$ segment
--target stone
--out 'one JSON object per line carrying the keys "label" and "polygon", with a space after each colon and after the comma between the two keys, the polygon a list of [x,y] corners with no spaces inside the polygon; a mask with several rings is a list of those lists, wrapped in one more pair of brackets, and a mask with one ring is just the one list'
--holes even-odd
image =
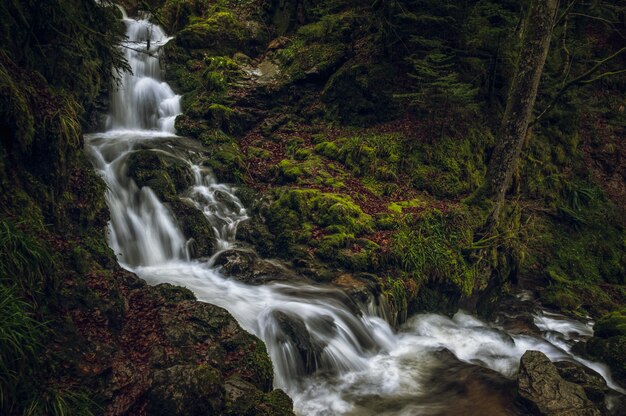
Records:
{"label": "stone", "polygon": [[225,396],[219,371],[207,364],[198,366],[186,365],[177,365],[155,373],[153,387],[149,394],[150,402],[150,414],[160,416],[181,414],[190,415],[196,415],[219,414],[224,404]]}
{"label": "stone", "polygon": [[255,252],[243,249],[229,249],[218,254],[214,263],[217,266],[222,266],[223,271],[229,276],[244,283],[256,285],[279,280],[292,280],[298,277],[281,265],[268,260],[261,259]]}
{"label": "stone", "polygon": [[587,397],[583,387],[565,380],[560,375],[556,367],[543,352],[529,350],[521,358],[518,380],[518,391],[519,397],[523,404],[535,413],[548,416],[593,416],[601,414],[597,407]]}
{"label": "stone", "polygon": [[605,380],[599,373],[578,363],[567,361],[554,362],[554,364],[561,377],[565,380],[576,384],[582,386],[588,398],[594,402],[600,405],[604,403],[605,396],[609,389]]}
{"label": "stone", "polygon": [[[291,315],[281,311],[274,311],[272,314],[276,320],[283,334],[287,339],[282,341],[290,341],[297,351],[301,359],[302,368],[297,369],[304,374],[312,374],[317,368],[324,346],[312,338],[303,320],[297,316]],[[333,322],[326,322],[325,329],[331,331]],[[315,327],[322,327],[320,324]]]}

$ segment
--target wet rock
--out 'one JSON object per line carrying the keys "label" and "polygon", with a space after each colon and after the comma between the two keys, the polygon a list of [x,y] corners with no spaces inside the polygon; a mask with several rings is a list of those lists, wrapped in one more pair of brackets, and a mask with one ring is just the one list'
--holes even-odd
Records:
{"label": "wet rock", "polygon": [[215,266],[221,266],[226,274],[238,280],[248,284],[262,284],[270,281],[283,280],[292,280],[298,277],[282,266],[273,262],[259,258],[257,254],[252,251],[239,249],[230,249],[219,253],[215,260]]}
{"label": "wet rock", "polygon": [[559,416],[572,415],[588,416],[601,414],[597,407],[588,399],[582,386],[567,381],[560,376],[556,366],[542,352],[530,350],[526,352],[521,359],[518,380],[518,393],[521,400],[529,409],[538,414]]}
{"label": "wet rock", "polygon": [[584,347],[584,355],[592,359],[604,362],[610,367],[615,380],[623,386],[626,386],[626,336],[616,336],[606,339],[595,337],[589,339]]}
{"label": "wet rock", "polygon": [[193,179],[191,171],[182,161],[157,152],[146,150],[141,150],[131,154],[127,160],[128,168],[128,174],[140,188],[146,186],[150,187],[161,200],[167,197],[183,191],[190,187],[193,183]]}
{"label": "wet rock", "polygon": [[554,364],[561,377],[567,381],[582,386],[588,398],[597,404],[602,405],[604,402],[605,396],[609,391],[607,384],[601,375],[593,370],[586,367],[578,363],[567,361],[554,362]]}
{"label": "wet rock", "polygon": [[185,237],[190,238],[189,249],[190,257],[195,258],[209,256],[214,252],[216,240],[215,232],[208,220],[201,211],[185,198],[170,198],[167,203],[175,216]]}
{"label": "wet rock", "polygon": [[154,376],[153,387],[149,394],[150,408],[150,414],[167,416],[180,414],[191,415],[219,414],[224,404],[225,399],[224,389],[219,371],[208,365],[193,366],[189,365],[177,365],[161,371],[156,372]]}
{"label": "wet rock", "polygon": [[303,320],[296,316],[290,315],[281,311],[275,311],[272,313],[284,335],[287,339],[281,341],[290,341],[297,351],[300,357],[302,366],[299,370],[305,374],[312,374],[317,368],[324,346],[312,338]]}
{"label": "wet rock", "polygon": [[251,414],[258,415],[276,416],[285,415],[292,415],[293,404],[290,398],[281,390],[276,390],[266,394],[260,392],[251,384],[237,377],[231,377],[225,382],[226,396],[226,414],[231,415],[247,415]]}
{"label": "wet rock", "polygon": [[361,273],[354,275],[345,273],[342,274],[332,281],[334,285],[339,287],[345,291],[350,297],[363,303],[367,302],[375,296],[381,293],[381,288],[377,276],[366,273]]}

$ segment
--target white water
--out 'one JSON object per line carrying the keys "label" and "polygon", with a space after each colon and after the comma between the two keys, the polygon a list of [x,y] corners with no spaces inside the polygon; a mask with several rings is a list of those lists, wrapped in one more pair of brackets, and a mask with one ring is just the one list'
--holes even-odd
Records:
{"label": "white water", "polygon": [[[275,369],[275,386],[282,388],[293,398],[297,413],[310,415],[361,414],[445,414],[462,393],[434,394],[434,388],[452,361],[440,353],[446,350],[454,355],[453,361],[474,364],[494,370],[509,378],[515,377],[521,355],[528,349],[544,351],[552,360],[577,360],[599,372],[612,384],[608,370],[600,364],[587,362],[571,355],[570,350],[577,337],[591,334],[591,327],[559,316],[537,313],[536,324],[544,331],[544,338],[510,334],[460,311],[452,318],[434,314],[414,316],[397,333],[381,317],[385,311],[374,303],[361,306],[361,315],[355,315],[346,296],[335,289],[309,285],[276,283],[259,286],[246,285],[225,276],[209,262],[189,259],[187,247],[191,236],[183,235],[174,215],[148,187],[139,188],[127,173],[128,156],[137,151],[163,152],[184,162],[192,172],[195,184],[182,196],[204,213],[215,230],[219,251],[233,246],[237,224],[247,218],[245,209],[230,186],[218,183],[209,170],[197,164],[198,145],[173,134],[174,118],[180,111],[179,98],[160,78],[158,50],[168,39],[160,29],[144,20],[137,21],[125,18],[129,36],[127,57],[135,74],[124,74],[121,87],[113,96],[108,132],[90,135],[88,148],[95,166],[108,185],[107,201],[111,213],[110,243],[122,265],[153,284],[166,282],[188,287],[202,300],[226,308],[244,328],[260,337],[267,345]],[[277,317],[278,311],[302,321],[313,345],[319,346],[320,353],[303,360],[294,341],[286,334]],[[147,38],[151,40],[148,52]]]}

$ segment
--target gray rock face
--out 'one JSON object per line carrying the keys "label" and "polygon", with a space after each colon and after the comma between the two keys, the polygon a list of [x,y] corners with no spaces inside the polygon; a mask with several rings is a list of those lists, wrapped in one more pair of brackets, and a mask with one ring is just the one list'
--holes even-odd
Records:
{"label": "gray rock face", "polygon": [[542,353],[538,351],[528,351],[521,357],[520,369],[518,377],[518,393],[521,400],[529,409],[538,414],[553,416],[593,416],[601,414],[597,407],[588,398],[583,387],[563,379],[559,373],[556,366]]}

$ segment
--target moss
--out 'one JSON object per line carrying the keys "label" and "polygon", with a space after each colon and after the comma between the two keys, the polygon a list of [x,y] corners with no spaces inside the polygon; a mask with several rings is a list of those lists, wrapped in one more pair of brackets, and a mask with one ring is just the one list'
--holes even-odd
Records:
{"label": "moss", "polygon": [[626,336],[626,308],[609,313],[598,320],[594,327],[594,335],[603,338],[608,338],[616,336]]}
{"label": "moss", "polygon": [[269,159],[271,156],[271,152],[262,148],[253,146],[250,146],[247,148],[248,156],[263,159]]}
{"label": "moss", "polygon": [[128,159],[128,175],[135,180],[136,184],[140,187],[148,186],[162,199],[166,199],[189,188],[193,182],[192,174],[187,166],[177,159],[152,151],[144,151],[140,150],[131,154]]}
{"label": "moss", "polygon": [[285,159],[280,162],[276,167],[278,178],[279,183],[285,183],[297,181],[298,178],[306,174],[310,174],[302,165],[296,162],[289,160]]}
{"label": "moss", "polygon": [[250,382],[259,387],[262,391],[267,392],[272,389],[273,375],[273,369],[271,361],[267,353],[265,345],[262,342],[258,341],[253,344],[254,349],[246,354],[241,372],[245,379]]}
{"label": "moss", "polygon": [[332,142],[323,142],[316,145],[314,149],[318,153],[330,159],[334,160],[338,160],[339,156],[339,148],[336,143]]}
{"label": "moss", "polygon": [[583,304],[579,294],[575,293],[565,285],[552,285],[541,292],[541,299],[543,304],[565,311],[573,311],[577,309]]}
{"label": "moss", "polygon": [[212,254],[215,247],[215,237],[213,228],[202,212],[183,198],[169,198],[167,202],[175,216],[178,223],[179,223],[184,236],[188,238],[192,238],[193,242],[189,246],[191,258],[207,256]]}
{"label": "moss", "polygon": [[327,105],[327,114],[329,118],[348,124],[358,125],[364,123],[382,121],[391,117],[395,110],[394,101],[389,93],[391,83],[397,68],[392,65],[365,63],[367,64],[347,62],[332,75],[327,82],[322,92],[322,99]]}
{"label": "moss", "polygon": [[243,176],[244,162],[243,156],[237,144],[233,142],[228,142],[226,143],[216,144],[210,147],[211,158],[205,160],[204,164],[212,169],[220,180],[230,182],[240,182]]}
{"label": "moss", "polygon": [[373,220],[370,216],[362,212],[361,208],[348,197],[311,189],[284,189],[277,191],[277,199],[271,204],[266,213],[267,221],[270,231],[277,236],[277,248],[287,253],[297,250],[296,245],[302,240],[301,236],[303,232],[307,235],[314,225],[318,227],[324,227],[330,234],[347,234],[358,235],[372,230]]}
{"label": "moss", "polygon": [[621,385],[626,385],[626,336],[616,336],[606,339],[596,337],[592,338],[587,342],[586,349],[587,354],[593,359],[602,361],[609,365],[613,376]]}
{"label": "moss", "polygon": [[419,198],[415,198],[411,200],[405,201],[392,202],[388,206],[388,210],[396,213],[401,214],[403,210],[407,208],[412,208],[423,207],[427,204],[425,201]]}
{"label": "moss", "polygon": [[178,116],[175,121],[175,127],[178,135],[194,138],[199,137],[201,134],[210,129],[209,125],[203,120],[198,120],[183,114]]}
{"label": "moss", "polygon": [[284,83],[292,83],[309,79],[318,79],[326,77],[333,73],[347,57],[347,53],[345,45],[341,44],[315,43],[307,44],[301,41],[294,41],[287,48],[281,51],[279,57],[283,65],[283,69],[281,72]]}
{"label": "moss", "polygon": [[266,411],[266,416],[286,416],[293,415],[293,402],[289,396],[283,391],[279,389],[276,389],[269,393],[265,396],[265,400],[263,404],[259,406],[259,410]]}
{"label": "moss", "polygon": [[245,30],[243,26],[230,12],[221,12],[213,13],[210,17],[204,18],[195,18],[179,32],[176,38],[176,43],[183,47],[193,49],[209,49],[213,51],[218,55],[232,54],[242,42],[245,37]]}

